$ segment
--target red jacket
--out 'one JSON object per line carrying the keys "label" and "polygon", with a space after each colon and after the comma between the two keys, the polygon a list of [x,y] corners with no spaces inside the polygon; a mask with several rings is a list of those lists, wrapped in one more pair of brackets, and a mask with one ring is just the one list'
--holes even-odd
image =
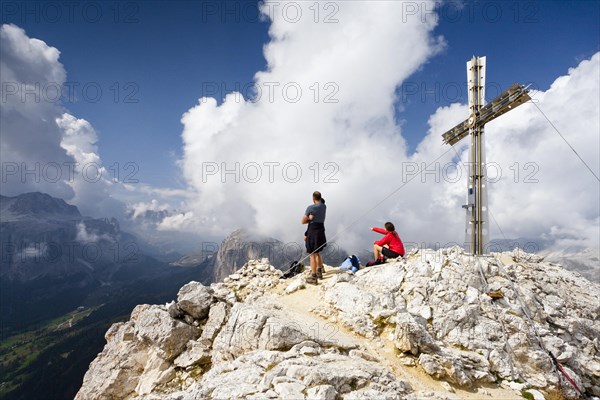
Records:
{"label": "red jacket", "polygon": [[405,255],[405,250],[402,242],[399,236],[396,232],[397,231],[389,232],[381,228],[373,227],[374,231],[379,233],[385,235],[381,240],[373,242],[382,247],[387,244],[390,250],[395,252],[401,255]]}

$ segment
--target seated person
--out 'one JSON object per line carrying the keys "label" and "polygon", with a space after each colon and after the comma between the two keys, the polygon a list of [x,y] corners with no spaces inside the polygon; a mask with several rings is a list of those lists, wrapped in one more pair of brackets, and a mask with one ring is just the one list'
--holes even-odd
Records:
{"label": "seated person", "polygon": [[404,246],[399,236],[395,230],[394,225],[390,222],[385,222],[385,229],[374,227],[371,230],[379,233],[385,235],[381,240],[374,242],[374,253],[375,261],[372,265],[382,264],[386,258],[396,258],[402,256],[404,256],[405,252]]}

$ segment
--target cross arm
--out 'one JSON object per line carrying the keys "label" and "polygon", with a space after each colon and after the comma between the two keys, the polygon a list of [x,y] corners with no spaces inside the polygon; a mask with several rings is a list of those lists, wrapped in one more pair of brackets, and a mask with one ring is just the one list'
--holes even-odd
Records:
{"label": "cross arm", "polygon": [[488,104],[481,108],[479,112],[465,120],[446,132],[442,136],[443,142],[450,145],[453,145],[468,135],[470,128],[476,125],[481,126],[500,116],[526,102],[530,100],[530,96],[528,95],[529,89],[522,85],[515,83]]}
{"label": "cross arm", "polygon": [[448,144],[453,145],[465,137],[469,134],[469,120],[465,120],[446,132],[442,135],[444,143]]}
{"label": "cross arm", "polygon": [[530,100],[530,96],[528,95],[529,89],[525,86],[515,83],[488,104],[481,109],[477,119],[478,124],[484,124],[488,122],[525,103]]}

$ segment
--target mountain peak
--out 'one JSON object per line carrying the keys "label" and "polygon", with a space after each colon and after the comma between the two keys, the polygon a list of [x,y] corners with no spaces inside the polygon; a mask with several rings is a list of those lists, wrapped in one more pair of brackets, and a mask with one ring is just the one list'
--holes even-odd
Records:
{"label": "mountain peak", "polygon": [[284,251],[284,245],[281,241],[254,233],[244,229],[237,229],[226,238],[222,242],[214,259],[213,276],[213,281],[220,281],[240,268],[251,259],[268,258],[272,264],[282,269],[289,262]]}
{"label": "mountain peak", "polygon": [[[411,251],[406,257],[350,274],[327,266],[324,280],[309,286],[303,273],[288,281],[280,281],[282,273],[265,260],[252,260],[222,282],[207,287],[192,281],[180,289],[176,302],[165,305],[137,306],[129,321],[115,324],[106,334],[107,345],[90,366],[76,399],[109,397],[166,400],[185,398],[296,398],[327,399],[372,398],[439,399],[522,398],[525,392],[535,398],[561,390],[565,398],[577,398],[577,392],[554,368],[549,350],[576,385],[596,396],[600,395],[598,353],[600,286],[535,255],[517,250],[474,259],[457,247],[447,249]],[[136,365],[123,370],[121,365]]]}
{"label": "mountain peak", "polygon": [[53,197],[47,194],[39,192],[31,192],[12,197],[1,196],[2,209],[17,215],[28,215],[51,216],[67,218],[81,218],[81,214],[76,206],[68,204],[62,199]]}

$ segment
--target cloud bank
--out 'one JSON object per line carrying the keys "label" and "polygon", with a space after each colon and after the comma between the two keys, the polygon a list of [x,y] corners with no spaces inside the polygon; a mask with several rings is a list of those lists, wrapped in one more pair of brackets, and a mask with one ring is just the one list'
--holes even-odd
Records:
{"label": "cloud bank", "polygon": [[2,194],[10,196],[30,191],[41,191],[64,199],[77,206],[86,215],[123,217],[125,208],[122,203],[110,197],[112,183],[101,161],[96,143],[98,139],[95,130],[89,122],[75,117],[62,107],[60,99],[66,77],[65,67],[59,62],[60,51],[38,39],[28,37],[24,30],[12,24],[5,24],[0,27],[0,49],[1,87],[0,130],[3,136],[0,157],[2,164]]}
{"label": "cloud bank", "polygon": [[[304,17],[293,23],[283,18],[273,18],[269,31],[271,41],[263,48],[268,67],[254,76],[258,95],[253,99],[244,99],[238,94],[229,94],[219,106],[215,99],[203,98],[182,117],[184,156],[181,162],[183,173],[196,196],[191,204],[197,224],[184,220],[188,228],[200,226],[216,234],[225,234],[233,228],[241,226],[288,240],[297,239],[301,233],[300,218],[315,189],[322,191],[329,207],[328,224],[330,237],[342,232],[348,224],[397,185],[399,178],[399,165],[407,159],[405,143],[395,119],[396,87],[443,47],[443,41],[432,36],[435,20],[423,24],[417,16],[401,23],[403,7],[399,2],[343,2],[335,16],[337,23],[314,22],[308,3],[302,3]],[[380,224],[389,210],[382,209],[363,222],[362,229],[369,224]],[[347,239],[357,234],[349,230],[342,235]]]}

